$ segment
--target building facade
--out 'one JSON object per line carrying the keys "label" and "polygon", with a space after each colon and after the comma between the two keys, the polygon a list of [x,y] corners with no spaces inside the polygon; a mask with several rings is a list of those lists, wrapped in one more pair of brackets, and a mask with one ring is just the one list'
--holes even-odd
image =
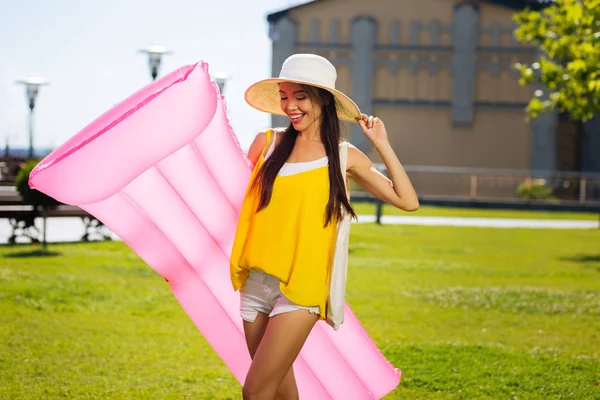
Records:
{"label": "building facade", "polygon": [[[351,96],[364,113],[378,116],[385,122],[393,147],[404,164],[409,165],[547,170],[565,169],[587,171],[600,171],[600,122],[598,118],[585,124],[576,124],[550,113],[532,121],[527,120],[524,110],[535,88],[518,85],[518,73],[511,67],[517,62],[531,62],[537,58],[537,49],[521,46],[514,38],[513,13],[524,6],[525,1],[400,0],[317,0],[268,15],[272,45],[272,72],[275,77],[288,55],[299,52],[319,54],[329,59],[338,70],[337,88]],[[345,124],[346,136],[375,162],[382,161],[356,124]],[[287,125],[286,117],[273,116],[273,126]]]}

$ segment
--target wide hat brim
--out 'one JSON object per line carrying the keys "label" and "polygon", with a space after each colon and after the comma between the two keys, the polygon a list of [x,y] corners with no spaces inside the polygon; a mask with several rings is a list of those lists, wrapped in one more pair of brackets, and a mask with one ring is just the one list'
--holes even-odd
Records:
{"label": "wide hat brim", "polygon": [[280,103],[279,84],[283,82],[287,82],[307,85],[321,88],[332,93],[335,99],[337,114],[340,119],[351,122],[357,123],[356,118],[361,118],[361,113],[359,108],[356,103],[343,93],[335,89],[309,82],[297,80],[281,78],[271,78],[257,82],[249,87],[246,91],[244,97],[246,102],[255,109],[272,114],[287,116],[281,108]]}

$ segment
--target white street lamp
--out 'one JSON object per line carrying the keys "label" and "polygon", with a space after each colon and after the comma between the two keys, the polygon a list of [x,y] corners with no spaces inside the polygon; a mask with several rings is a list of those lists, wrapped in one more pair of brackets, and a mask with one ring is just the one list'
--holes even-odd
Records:
{"label": "white street lamp", "polygon": [[229,79],[229,75],[225,72],[221,71],[215,73],[213,77],[219,88],[220,93],[223,94],[224,92],[227,81]]}
{"label": "white street lamp", "polygon": [[25,86],[26,90],[26,94],[29,104],[30,113],[29,114],[29,159],[32,159],[34,155],[33,140],[33,114],[35,106],[36,99],[39,92],[39,87],[47,85],[50,83],[39,77],[30,77],[25,79],[16,81],[17,84],[21,84]]}
{"label": "white street lamp", "polygon": [[154,80],[157,78],[162,56],[166,54],[172,54],[172,51],[168,50],[165,46],[161,45],[153,45],[138,51],[148,55],[149,65],[151,73],[152,79]]}

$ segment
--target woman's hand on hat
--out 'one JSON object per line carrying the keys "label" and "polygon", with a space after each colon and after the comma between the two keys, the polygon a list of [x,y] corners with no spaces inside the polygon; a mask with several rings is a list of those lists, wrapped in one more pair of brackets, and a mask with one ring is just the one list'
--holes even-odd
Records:
{"label": "woman's hand on hat", "polygon": [[356,117],[356,119],[362,130],[365,135],[373,142],[384,139],[387,139],[388,137],[383,121],[377,117],[369,116],[365,114],[361,114],[361,118]]}

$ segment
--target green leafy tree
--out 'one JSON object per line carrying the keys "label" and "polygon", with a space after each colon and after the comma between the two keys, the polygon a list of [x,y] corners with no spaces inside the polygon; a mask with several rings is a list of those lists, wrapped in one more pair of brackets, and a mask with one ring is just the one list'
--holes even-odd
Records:
{"label": "green leafy tree", "polygon": [[515,33],[516,39],[524,44],[540,47],[542,57],[531,65],[517,64],[521,76],[520,84],[525,85],[540,82],[546,90],[536,90],[527,108],[528,115],[535,118],[544,112],[551,111],[568,112],[574,120],[585,121],[600,113],[600,0],[550,0],[551,5],[538,11],[527,9],[514,15],[514,19],[519,25]]}

